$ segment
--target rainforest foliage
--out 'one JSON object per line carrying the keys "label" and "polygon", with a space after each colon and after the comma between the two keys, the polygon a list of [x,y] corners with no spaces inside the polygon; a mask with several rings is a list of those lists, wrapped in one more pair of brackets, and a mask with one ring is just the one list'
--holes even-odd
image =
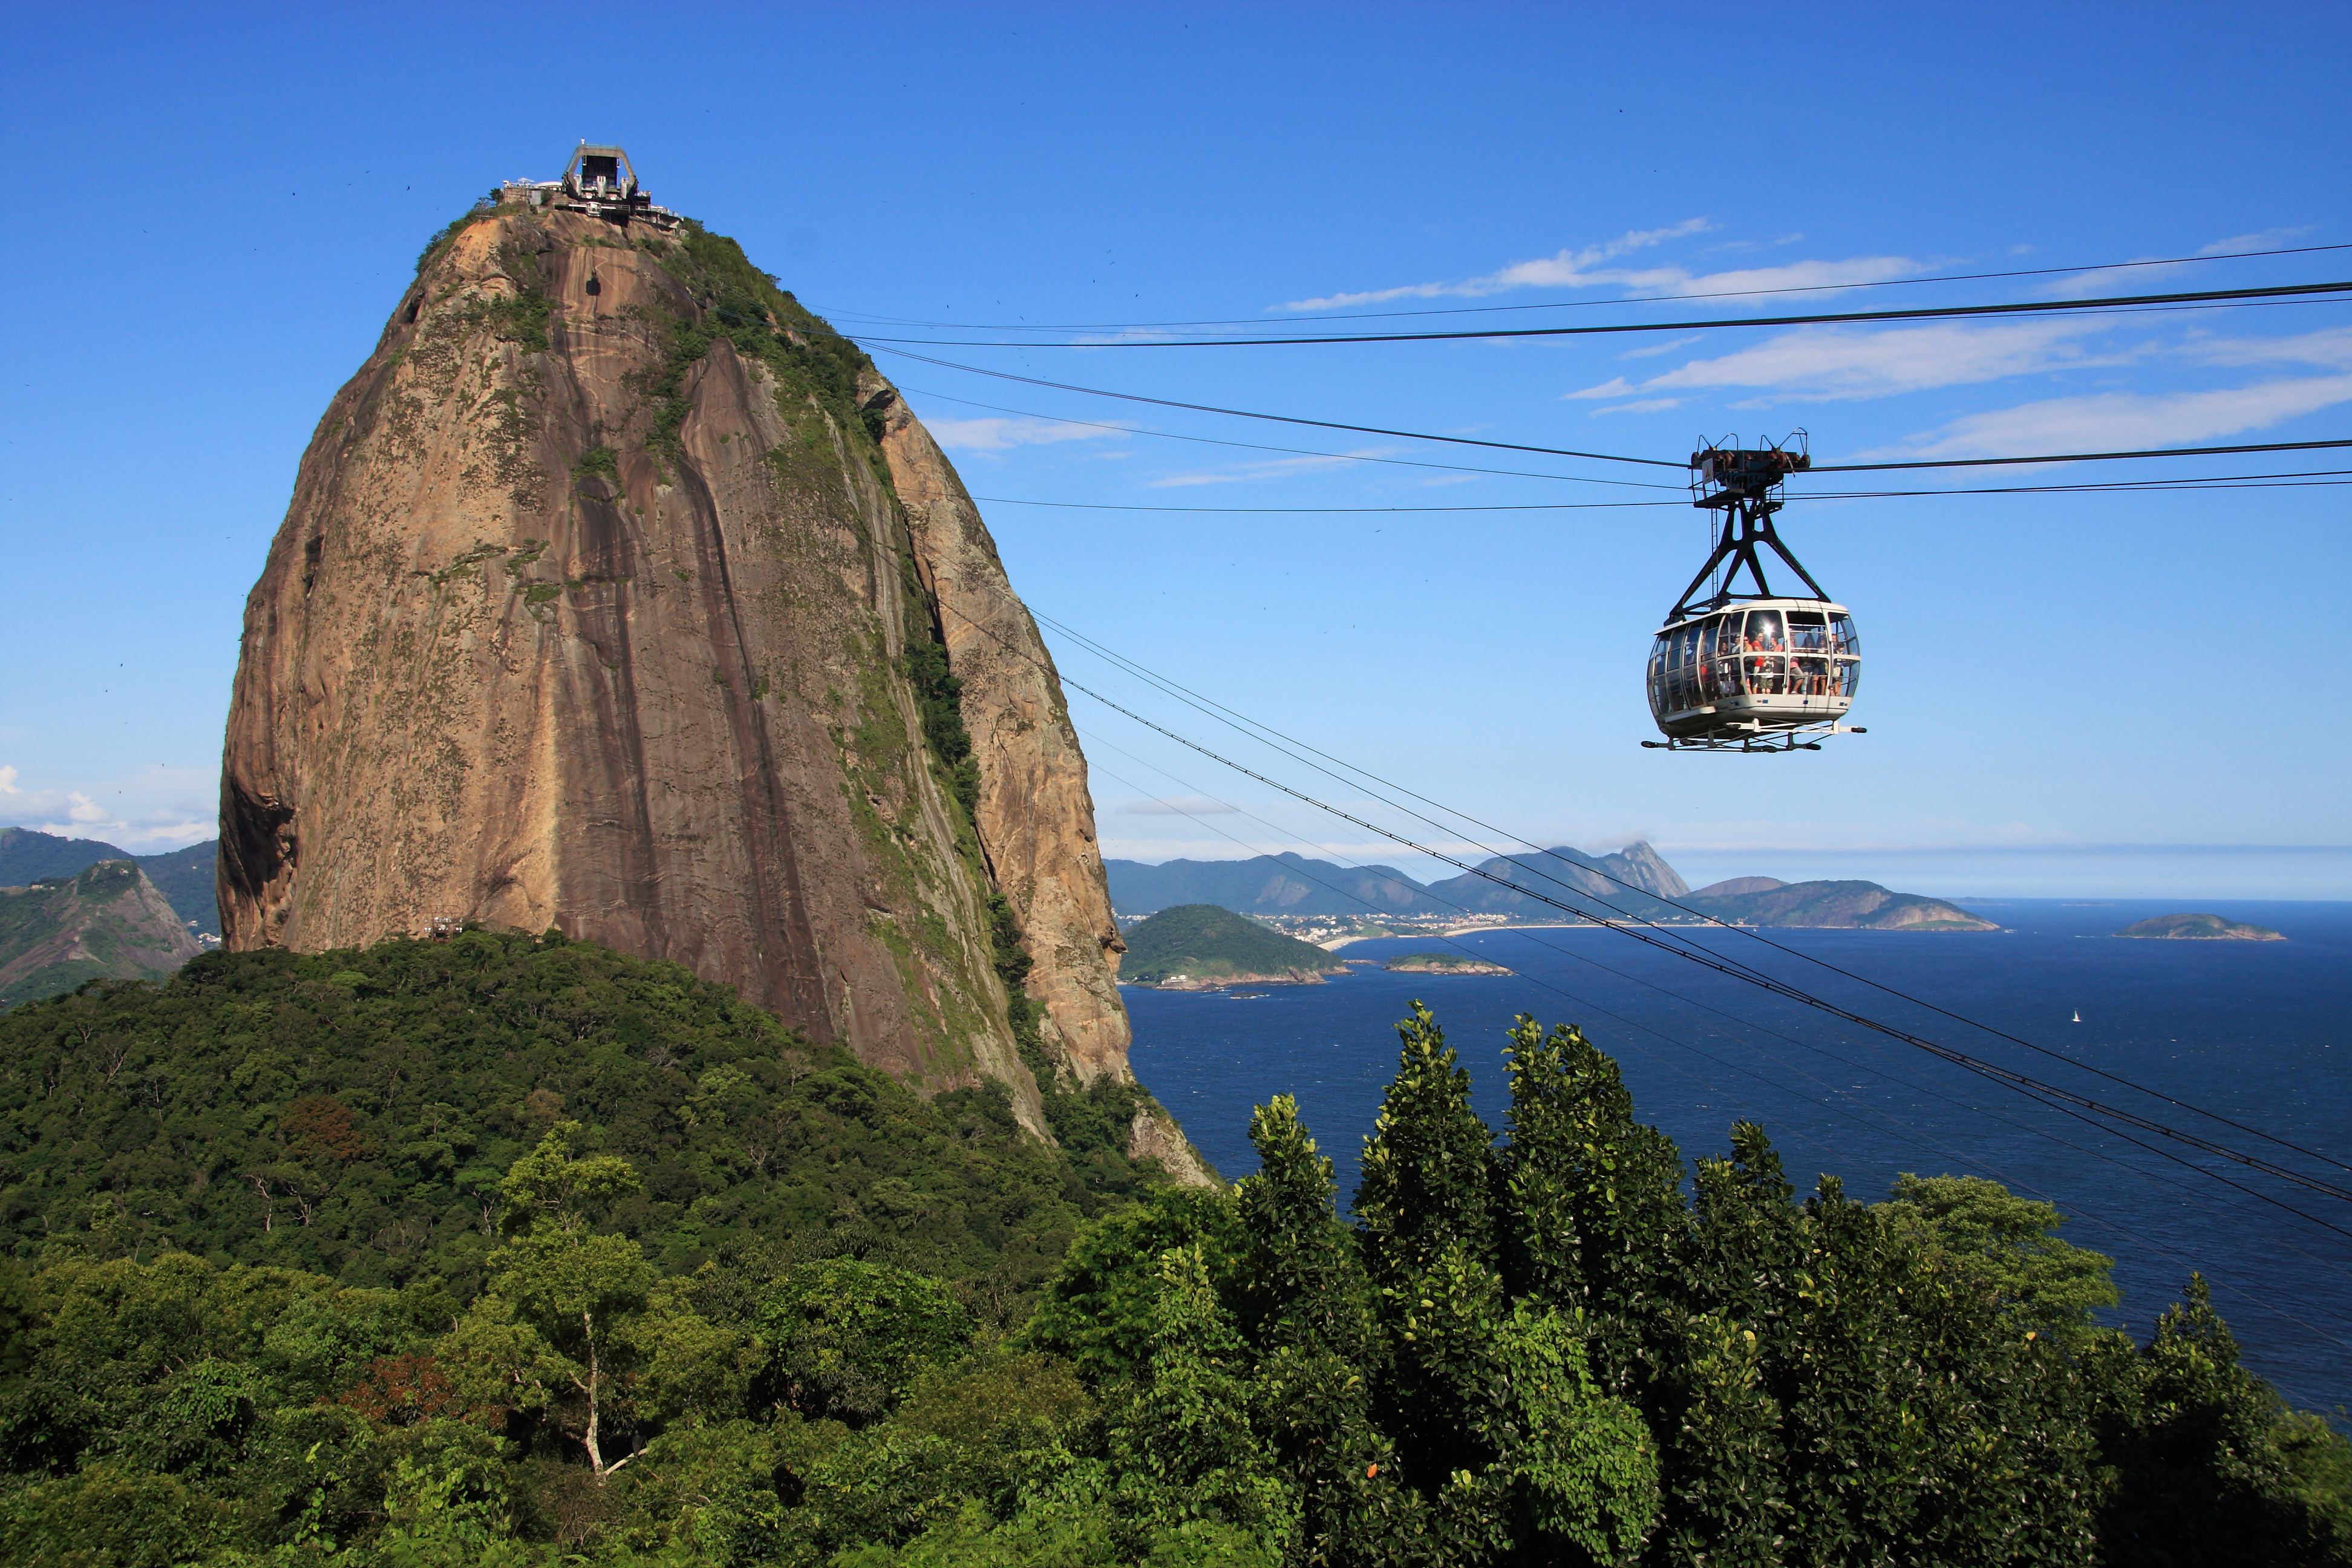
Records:
{"label": "rainforest foliage", "polygon": [[1509,1040],[1510,1114],[1501,1140],[1469,1109],[1468,1077],[1425,1011],[1404,1021],[1399,1070],[1365,1152],[1351,1225],[1334,1212],[1332,1171],[1286,1097],[1254,1115],[1259,1173],[1218,1191],[1088,1182],[1086,1164],[1021,1137],[1002,1100],[970,1091],[925,1103],[675,970],[571,943],[470,932],[449,943],[199,960],[166,988],[100,987],[7,1016],[5,1183],[14,1258],[0,1271],[0,1539],[32,1563],[826,1563],[862,1568],[1000,1564],[2342,1563],[2352,1559],[2352,1447],[2247,1373],[2198,1282],[2140,1345],[2095,1321],[2114,1297],[2105,1259],[2055,1239],[2055,1213],[1979,1180],[1906,1177],[1886,1204],[1852,1202],[1831,1178],[1800,1204],[1760,1130],[1736,1125],[1729,1156],[1696,1162],[1634,1119],[1613,1062],[1573,1032],[1521,1021]]}

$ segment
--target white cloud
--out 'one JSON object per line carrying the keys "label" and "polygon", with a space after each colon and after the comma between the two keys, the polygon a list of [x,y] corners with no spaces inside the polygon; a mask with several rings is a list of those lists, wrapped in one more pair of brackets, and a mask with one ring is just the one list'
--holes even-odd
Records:
{"label": "white cloud", "polygon": [[2201,443],[2261,429],[2320,409],[2352,401],[2352,374],[2274,381],[2244,387],[2155,395],[2119,393],[2044,400],[1958,419],[1910,447],[1875,456],[1928,458],[2009,455],[2020,452],[2143,448]]}
{"label": "white cloud", "polygon": [[2303,363],[2326,367],[2352,369],[2352,328],[2328,329],[2285,338],[2264,340],[2233,339],[2192,339],[2181,349],[2184,354],[2206,363],[2218,364]]}
{"label": "white cloud", "polygon": [[1826,400],[1864,398],[1991,380],[2054,369],[2116,363],[2115,357],[2093,358],[2071,341],[2100,328],[2096,321],[2040,321],[1985,326],[1942,324],[1871,331],[1826,328],[1796,330],[1719,358],[1697,360],[1634,384],[1622,377],[1565,395],[1572,399],[1607,399],[1639,394],[1726,388],[1764,389],[1783,399]]}
{"label": "white cloud", "polygon": [[[2174,263],[2102,268],[2078,273],[2048,286],[2045,291],[2063,299],[2114,293],[2164,292],[2188,283],[2181,269],[2200,265],[2195,260]],[[2287,242],[2310,231],[2308,226],[2273,229],[2224,238],[2202,247],[2195,254],[2199,258],[2247,253],[2284,247]]]}
{"label": "white cloud", "polygon": [[1291,301],[1278,308],[1288,310],[1319,310],[1385,302],[1402,299],[1450,297],[1478,298],[1527,288],[1570,289],[1612,286],[1647,295],[1715,294],[1790,289],[1843,289],[1912,275],[1926,269],[1920,263],[1900,257],[1864,257],[1696,274],[1681,267],[1618,268],[1603,265],[1629,253],[1709,229],[1706,220],[1695,218],[1666,228],[1629,233],[1617,239],[1507,266],[1480,277],[1447,282],[1431,282]]}
{"label": "white cloud", "polygon": [[1595,416],[1625,413],[1641,414],[1668,411],[1683,405],[1684,398],[1648,398],[1591,411]]}
{"label": "white cloud", "polygon": [[1365,448],[1344,454],[1306,456],[1253,463],[1230,470],[1202,470],[1167,476],[1150,481],[1150,488],[1181,488],[1207,485],[1246,482],[1286,478],[1299,473],[1319,471],[1339,466],[1357,458],[1374,458],[1387,455],[1389,448]]}
{"label": "white cloud", "polygon": [[2285,242],[2310,233],[2311,225],[2290,227],[2281,227],[2236,236],[2216,241],[2200,248],[2200,255],[2221,255],[2284,247]]}
{"label": "white cloud", "polygon": [[1193,795],[1167,800],[1139,799],[1129,803],[1120,808],[1123,814],[1144,816],[1195,816],[1234,814],[1238,808],[1204,795]]}
{"label": "white cloud", "polygon": [[1672,339],[1662,342],[1629,349],[1616,355],[1621,360],[1654,357],[1701,341],[1704,334],[1694,334],[1689,336]]}
{"label": "white cloud", "polygon": [[214,837],[218,825],[206,798],[214,775],[201,769],[157,767],[125,780],[79,787],[23,788],[18,767],[0,764],[0,826],[15,826],[70,838],[100,840],[124,849],[151,852]]}
{"label": "white cloud", "polygon": [[1128,428],[1033,418],[982,417],[967,419],[943,418],[925,420],[925,426],[942,448],[964,452],[994,453],[1023,447],[1120,437],[1129,433]]}

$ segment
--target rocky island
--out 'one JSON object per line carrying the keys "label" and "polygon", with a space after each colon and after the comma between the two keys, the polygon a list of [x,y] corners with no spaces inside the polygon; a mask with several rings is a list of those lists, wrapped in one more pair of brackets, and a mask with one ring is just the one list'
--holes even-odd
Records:
{"label": "rocky island", "polygon": [[1683,901],[1688,909],[1729,923],[1765,927],[1929,931],[1997,931],[2000,927],[1938,899],[1894,892],[1876,884],[1857,879],[1786,883],[1768,877],[1733,879],[1697,889]]}
{"label": "rocky island", "polygon": [[2120,937],[2137,939],[2275,942],[2286,940],[2278,931],[2247,923],[2232,921],[2208,912],[2182,912],[2158,916],[2134,923],[2113,934]]}
{"label": "rocky island", "polygon": [[1514,973],[1505,966],[1457,954],[1420,952],[1402,955],[1386,962],[1381,967],[1389,973],[1494,975],[1507,975]]}
{"label": "rocky island", "polygon": [[1215,904],[1189,904],[1161,910],[1125,932],[1128,950],[1122,967],[1122,982],[1170,989],[1214,989],[1244,984],[1319,984],[1327,973],[1345,971],[1346,962],[1317,945],[1289,937]]}

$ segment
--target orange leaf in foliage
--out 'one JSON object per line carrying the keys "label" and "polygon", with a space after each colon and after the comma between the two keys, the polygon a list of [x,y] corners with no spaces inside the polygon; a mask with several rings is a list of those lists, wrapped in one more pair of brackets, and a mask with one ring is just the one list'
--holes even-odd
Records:
{"label": "orange leaf in foliage", "polygon": [[464,1404],[429,1353],[417,1352],[396,1357],[376,1357],[357,1384],[338,1397],[337,1403],[349,1407],[372,1423],[382,1426],[406,1426],[438,1417],[467,1415]]}
{"label": "orange leaf in foliage", "polygon": [[289,1152],[298,1160],[320,1153],[346,1164],[367,1155],[368,1146],[357,1129],[351,1111],[329,1096],[312,1096],[294,1102],[281,1114],[279,1127],[288,1142]]}

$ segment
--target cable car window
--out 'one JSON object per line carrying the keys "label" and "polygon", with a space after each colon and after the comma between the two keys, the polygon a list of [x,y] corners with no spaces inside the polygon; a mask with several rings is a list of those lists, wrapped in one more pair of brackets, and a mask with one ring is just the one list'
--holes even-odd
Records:
{"label": "cable car window", "polygon": [[1833,645],[1837,651],[1851,655],[1859,655],[1860,651],[1858,637],[1850,616],[1840,615],[1832,618]]}
{"label": "cable car window", "polygon": [[1827,631],[1826,617],[1822,612],[1790,611],[1787,616],[1790,649],[1800,652],[1825,651],[1827,644]]}
{"label": "cable car window", "polygon": [[1838,667],[1839,696],[1850,700],[1855,696],[1858,685],[1859,661],[1841,661]]}
{"label": "cable car window", "polygon": [[1748,611],[1744,633],[1747,647],[1752,650],[1779,651],[1785,646],[1783,623],[1780,612],[1774,610]]}

